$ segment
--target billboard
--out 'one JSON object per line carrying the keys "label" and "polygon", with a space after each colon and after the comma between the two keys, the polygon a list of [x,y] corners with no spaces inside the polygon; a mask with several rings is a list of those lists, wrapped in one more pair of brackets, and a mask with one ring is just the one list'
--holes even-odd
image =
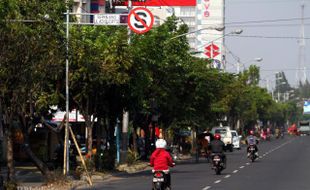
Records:
{"label": "billboard", "polygon": [[[132,0],[132,5],[135,6],[196,6],[196,0]],[[113,3],[114,6],[127,6],[128,4],[128,0],[114,0]]]}
{"label": "billboard", "polygon": [[304,101],[303,112],[303,114],[310,114],[310,101]]}
{"label": "billboard", "polygon": [[209,58],[215,60],[214,62],[217,63],[216,69],[217,68],[219,63],[223,70],[223,63],[224,57],[223,59],[224,30],[218,31],[213,29],[209,29],[205,30],[206,28],[215,27],[220,27],[224,26],[224,0],[197,0],[196,15],[196,25],[198,30],[202,30],[196,35],[196,51],[203,52],[198,57],[205,58]]}

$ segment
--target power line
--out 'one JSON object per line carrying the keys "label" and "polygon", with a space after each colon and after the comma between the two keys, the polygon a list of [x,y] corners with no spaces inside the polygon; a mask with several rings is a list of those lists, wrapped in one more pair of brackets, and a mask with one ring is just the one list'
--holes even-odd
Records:
{"label": "power line", "polygon": [[[251,35],[232,35],[235,37],[253,38],[258,38],[273,39],[295,39],[300,40],[304,39],[305,40],[309,40],[310,38],[310,37],[303,37],[305,38],[290,36],[267,36]],[[226,35],[229,36],[231,35]]]}
{"label": "power line", "polygon": [[294,21],[298,21],[303,19],[305,20],[309,20],[310,18],[310,17],[300,18],[302,17],[298,17],[294,18],[288,18],[278,19],[262,20],[257,20],[247,21],[231,22],[225,23],[226,27],[228,25],[241,24],[245,24],[260,23],[268,23],[281,22]]}
{"label": "power line", "polygon": [[278,70],[285,71],[298,71],[299,70],[304,71],[302,70],[310,71],[310,68],[305,68],[307,69],[302,68],[298,69],[299,68],[286,68],[282,69],[278,68],[279,69],[260,69],[260,71],[280,71]]}
{"label": "power line", "polygon": [[[294,24],[296,23],[291,23],[293,24],[267,24],[251,25],[238,25],[228,26],[231,27],[236,27],[240,28],[249,27],[289,27],[300,26],[300,24],[298,23]],[[310,26],[310,23],[305,23],[307,24],[303,24],[306,26]]]}
{"label": "power line", "polygon": [[[258,38],[275,39],[285,39],[304,40],[302,39],[306,40],[309,40],[310,38],[310,37],[304,37],[288,36],[270,36],[254,35],[241,35],[229,34],[225,34],[226,37],[239,37],[243,38],[241,37],[248,38]],[[207,35],[220,36],[220,34],[219,34],[209,34]],[[215,41],[217,40],[213,40],[206,43],[207,44],[213,42],[211,41]]]}

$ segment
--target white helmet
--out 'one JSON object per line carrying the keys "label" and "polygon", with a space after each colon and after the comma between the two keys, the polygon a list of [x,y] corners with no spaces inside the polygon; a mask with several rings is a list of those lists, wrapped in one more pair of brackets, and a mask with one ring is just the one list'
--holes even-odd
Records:
{"label": "white helmet", "polygon": [[167,143],[166,142],[164,139],[158,139],[156,142],[156,148],[166,148]]}

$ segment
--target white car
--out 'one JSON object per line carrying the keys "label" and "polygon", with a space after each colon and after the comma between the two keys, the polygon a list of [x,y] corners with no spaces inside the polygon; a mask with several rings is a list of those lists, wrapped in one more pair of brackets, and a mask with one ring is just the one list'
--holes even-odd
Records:
{"label": "white car", "polygon": [[233,139],[233,147],[240,150],[241,148],[241,136],[239,136],[236,130],[231,130],[231,132]]}
{"label": "white car", "polygon": [[225,144],[225,150],[229,150],[231,153],[233,150],[233,141],[232,134],[230,128],[231,127],[225,126],[223,127],[216,127],[212,128],[211,132],[214,136],[214,134],[219,134],[221,135],[221,139]]}

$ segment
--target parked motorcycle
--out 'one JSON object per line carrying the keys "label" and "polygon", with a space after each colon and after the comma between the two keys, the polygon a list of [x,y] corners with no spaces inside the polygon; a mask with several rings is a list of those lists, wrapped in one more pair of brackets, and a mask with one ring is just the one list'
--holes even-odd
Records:
{"label": "parked motorcycle", "polygon": [[167,179],[168,181],[169,170],[164,171],[162,170],[155,170],[151,171],[153,172],[153,190],[170,190],[169,185],[168,187],[168,183]]}
{"label": "parked motorcycle", "polygon": [[178,160],[179,158],[179,153],[178,146],[176,145],[171,145],[168,150],[170,154],[174,161]]}
{"label": "parked motorcycle", "polygon": [[248,156],[251,161],[254,162],[257,157],[257,153],[256,153],[254,145],[249,145],[248,150]]}
{"label": "parked motorcycle", "polygon": [[213,168],[215,171],[216,175],[220,175],[222,170],[224,169],[224,163],[222,158],[221,155],[217,154],[213,154],[215,155],[212,155],[212,160]]}

